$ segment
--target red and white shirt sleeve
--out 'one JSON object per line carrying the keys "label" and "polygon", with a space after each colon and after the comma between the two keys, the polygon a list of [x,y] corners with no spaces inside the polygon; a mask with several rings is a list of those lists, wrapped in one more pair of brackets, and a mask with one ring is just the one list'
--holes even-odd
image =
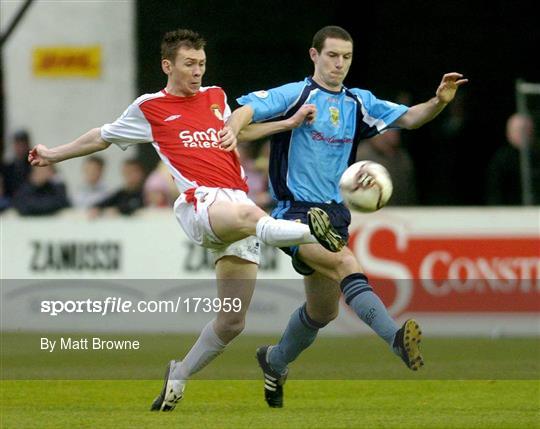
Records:
{"label": "red and white shirt sleeve", "polygon": [[131,144],[145,143],[150,143],[154,141],[151,126],[142,112],[137,102],[133,102],[123,113],[117,120],[112,123],[101,126],[101,136],[106,142],[115,144],[125,151]]}

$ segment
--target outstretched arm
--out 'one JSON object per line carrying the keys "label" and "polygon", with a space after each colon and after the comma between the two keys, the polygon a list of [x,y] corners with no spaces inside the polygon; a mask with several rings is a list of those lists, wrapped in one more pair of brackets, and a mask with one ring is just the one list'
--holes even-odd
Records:
{"label": "outstretched arm", "polygon": [[45,166],[60,162],[68,159],[87,155],[107,148],[111,145],[101,138],[101,128],[96,128],[89,131],[75,140],[69,143],[52,148],[48,148],[43,145],[38,145],[29,151],[28,160],[32,166]]}
{"label": "outstretched arm", "polygon": [[459,87],[468,82],[468,79],[462,79],[463,75],[459,73],[449,73],[444,75],[440,84],[436,91],[436,96],[426,102],[415,105],[409,108],[409,110],[392,124],[407,129],[415,129],[434,119],[446,106],[450,102],[454,99],[456,93]]}
{"label": "outstretched arm", "polygon": [[287,119],[272,122],[260,123],[252,123],[242,129],[238,137],[239,142],[247,142],[257,140],[278,133],[291,130],[300,126],[305,122],[308,124],[314,123],[316,116],[316,106],[312,104],[303,104],[294,115]]}

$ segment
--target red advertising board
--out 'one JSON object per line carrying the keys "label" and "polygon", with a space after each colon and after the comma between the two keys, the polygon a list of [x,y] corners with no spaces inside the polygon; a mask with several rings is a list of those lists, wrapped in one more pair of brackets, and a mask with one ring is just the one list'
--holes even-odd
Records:
{"label": "red advertising board", "polygon": [[381,218],[355,223],[351,231],[350,246],[355,252],[378,293],[394,314],[427,312],[446,313],[467,312],[528,313],[540,311],[540,237],[533,224],[522,225],[518,229],[484,219],[489,228],[478,228],[478,218],[469,224],[463,221],[458,225],[449,219],[451,227],[447,227],[442,219],[430,223],[423,223],[425,216],[407,216],[403,217]]}

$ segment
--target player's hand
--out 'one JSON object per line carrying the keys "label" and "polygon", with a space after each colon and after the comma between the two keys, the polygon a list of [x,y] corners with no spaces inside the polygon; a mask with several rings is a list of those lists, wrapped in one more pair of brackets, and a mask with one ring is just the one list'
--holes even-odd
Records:
{"label": "player's hand", "polygon": [[223,129],[218,132],[219,142],[220,148],[228,152],[233,151],[236,147],[238,142],[236,136],[233,131],[229,126],[225,126]]}
{"label": "player's hand", "polygon": [[303,104],[297,111],[288,121],[288,126],[292,129],[296,128],[300,126],[305,122],[310,125],[315,121],[317,112],[315,104]]}
{"label": "player's hand", "polygon": [[50,165],[54,163],[53,159],[50,152],[52,152],[45,146],[40,144],[35,147],[29,151],[28,158],[28,162],[33,166],[37,166],[41,167]]}
{"label": "player's hand", "polygon": [[443,103],[447,104],[453,100],[457,91],[459,87],[468,82],[468,79],[463,79],[463,74],[452,72],[454,73],[448,73],[444,75],[440,84],[436,92],[436,96],[439,101]]}

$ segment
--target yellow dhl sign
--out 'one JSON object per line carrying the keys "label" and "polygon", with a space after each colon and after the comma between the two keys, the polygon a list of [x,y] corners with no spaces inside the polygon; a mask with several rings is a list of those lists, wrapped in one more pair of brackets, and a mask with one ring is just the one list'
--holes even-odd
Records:
{"label": "yellow dhl sign", "polygon": [[59,46],[37,47],[33,49],[33,59],[32,64],[34,76],[39,77],[53,77],[51,78],[65,77],[98,78],[101,73],[101,48],[98,44],[91,46]]}

